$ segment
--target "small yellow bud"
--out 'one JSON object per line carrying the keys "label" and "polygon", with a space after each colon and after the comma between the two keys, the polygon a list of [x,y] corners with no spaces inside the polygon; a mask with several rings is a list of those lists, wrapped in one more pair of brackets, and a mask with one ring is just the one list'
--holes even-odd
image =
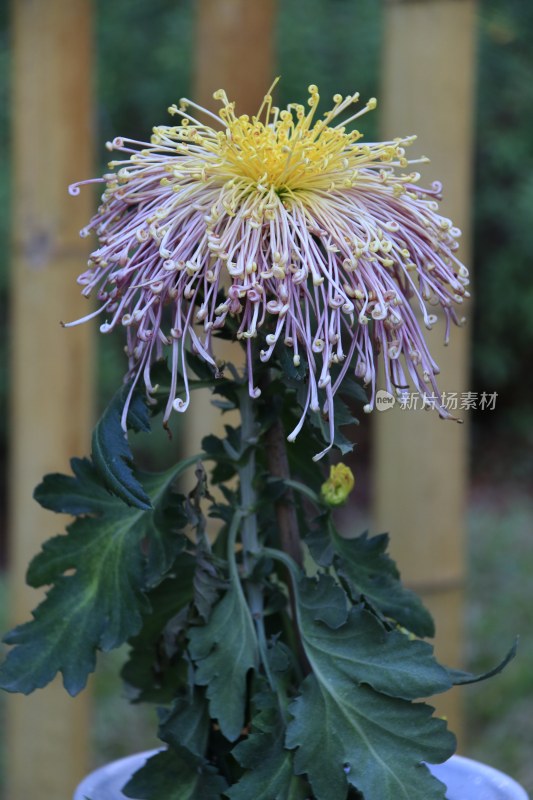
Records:
{"label": "small yellow bud", "polygon": [[354,476],[350,468],[342,463],[331,466],[329,478],[322,484],[321,491],[321,495],[326,504],[332,506],[338,506],[343,504],[347,499],[354,486],[355,481]]}

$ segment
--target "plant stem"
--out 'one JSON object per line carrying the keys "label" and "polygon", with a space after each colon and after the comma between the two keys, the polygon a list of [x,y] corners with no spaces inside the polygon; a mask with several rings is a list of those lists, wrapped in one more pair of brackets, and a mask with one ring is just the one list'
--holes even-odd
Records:
{"label": "plant stem", "polygon": [[[303,555],[296,512],[292,490],[288,488],[276,504],[276,514],[282,549],[288,554],[299,567],[303,569]],[[291,479],[286,447],[285,434],[281,422],[278,418],[266,433],[266,458],[269,471],[272,476],[287,481]]]}
{"label": "plant stem", "polygon": [[304,561],[298,522],[292,489],[286,485],[291,479],[287,453],[285,433],[281,421],[277,418],[267,432],[265,438],[266,461],[271,476],[283,480],[286,486],[285,492],[276,502],[276,516],[281,543],[282,553],[278,552],[278,559],[284,563],[288,574],[287,582],[297,657],[304,675],[309,674],[311,670],[301,638],[298,623],[298,614],[294,584],[295,568],[297,572],[304,569]]}
{"label": "plant stem", "polygon": [[[244,464],[238,466],[241,504],[243,516],[242,531],[243,553],[243,561],[246,575],[249,575],[253,568],[255,560],[260,550],[258,537],[257,518],[255,507],[257,498],[253,482],[255,477],[255,448],[251,447]],[[276,692],[276,684],[272,675],[268,661],[266,636],[264,625],[264,600],[262,588],[255,582],[248,580],[247,584],[246,593],[251,614],[255,624],[260,654],[264,669],[272,689]],[[240,398],[241,426],[241,451],[256,441],[257,430],[252,403],[246,387],[242,387]],[[280,702],[280,710],[284,715],[284,709]]]}
{"label": "plant stem", "polygon": [[[256,496],[254,484],[256,462],[255,457],[255,448],[251,447],[247,457],[243,464],[238,466],[240,489],[241,506],[245,514],[242,530],[242,539],[244,551],[243,558],[246,571],[250,572],[251,562],[259,551],[259,546],[257,524],[257,517],[255,512]],[[255,443],[257,439],[257,425],[254,418],[254,412],[251,399],[247,391],[246,387],[242,387],[240,394],[241,432],[241,451],[251,444]]]}
{"label": "plant stem", "polygon": [[[255,513],[256,495],[253,483],[255,475],[255,449],[252,447],[242,466],[238,466],[240,484],[241,504],[245,514],[242,527],[243,557],[244,566],[247,574],[251,572],[257,554],[264,552],[264,548],[260,548],[258,539],[257,518]],[[295,562],[297,570],[303,568],[303,556],[292,490],[288,489],[276,504],[276,515],[283,553],[287,554],[289,563]],[[290,481],[290,473],[285,444],[285,435],[280,421],[278,419],[265,434],[265,446],[267,465],[270,473],[276,478]],[[248,444],[257,442],[257,426],[254,415],[255,408],[245,386],[240,394],[241,430],[241,451]],[[247,590],[248,602],[256,625],[259,641],[264,635],[264,599],[261,587],[249,580]],[[310,671],[296,621],[297,615],[293,583],[289,577],[288,588],[292,618],[295,623],[296,650],[298,659],[305,675]],[[267,676],[272,684],[269,668],[264,651],[264,665]]]}

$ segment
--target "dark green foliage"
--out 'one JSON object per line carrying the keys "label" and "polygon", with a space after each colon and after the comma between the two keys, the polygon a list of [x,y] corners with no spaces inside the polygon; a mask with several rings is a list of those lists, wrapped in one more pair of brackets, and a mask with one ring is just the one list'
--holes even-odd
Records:
{"label": "dark green foliage", "polygon": [[[362,794],[372,797],[444,798],[444,789],[419,762],[443,761],[453,750],[453,737],[442,720],[433,719],[431,707],[411,702],[474,678],[437,665],[429,645],[396,629],[397,622],[421,636],[432,632],[431,619],[418,600],[401,586],[395,565],[386,554],[387,536],[344,539],[335,531],[330,512],[320,501],[321,469],[308,469],[313,455],[322,445],[319,427],[309,425],[290,459],[295,475],[273,479],[264,456],[263,437],[277,417],[287,429],[298,421],[300,388],[306,379],[305,370],[296,375],[284,359],[272,364],[261,395],[253,404],[260,423],[253,422],[246,386],[207,373],[193,358],[197,384],[211,381],[224,406],[243,408],[242,428],[226,427],[226,438],[205,437],[205,462],[212,465],[210,480],[199,460],[190,457],[163,474],[135,473],[120,425],[125,393],[117,395],[96,430],[96,462],[73,459],[73,476],[49,475],[36,491],[36,497],[46,508],[76,516],[66,535],[53,538],[31,564],[27,578],[32,585],[52,584],[46,599],[36,611],[34,621],[12,631],[5,640],[15,646],[0,669],[1,685],[10,690],[27,692],[44,685],[60,670],[70,693],[80,691],[94,666],[97,649],[108,650],[129,639],[130,653],[122,674],[135,700],[162,703],[160,737],[170,748],[151,759],[128,784],[127,795],[154,800],[164,797],[213,798],[224,792],[232,800],[248,797],[282,800],[342,800]],[[290,492],[301,525],[313,528],[307,539],[318,573],[313,579],[297,576],[296,566],[290,565],[290,588],[273,549],[264,557],[234,549],[238,537],[247,548],[244,530],[252,521],[265,545],[278,542],[272,509]],[[127,423],[135,430],[150,426],[145,402],[135,397]],[[179,473],[195,466],[196,483],[187,496],[176,494],[172,486]],[[206,533],[206,505],[222,523],[214,553]],[[242,483],[237,491],[225,486],[224,464]],[[221,482],[222,501],[213,502],[209,482]],[[294,599],[296,629],[288,616],[287,589]],[[245,493],[253,505],[241,507],[244,479],[252,482]],[[164,364],[157,366],[162,394],[167,377]]]}
{"label": "dark green foliage", "polygon": [[447,672],[434,661],[431,647],[397,632],[387,632],[373,615],[356,607],[347,613],[347,600],[331,578],[321,577],[317,585],[308,579],[301,583],[298,595],[299,623],[304,648],[313,673],[304,680],[299,697],[289,707],[294,720],[288,726],[286,743],[289,748],[298,747],[295,759],[296,773],[307,773],[317,800],[346,796],[348,782],[372,797],[392,800],[398,798],[444,798],[444,790],[427,770],[420,768],[420,761],[441,762],[454,752],[454,740],[444,722],[431,717],[432,708],[419,704],[414,706],[405,701],[447,690],[452,685]]}
{"label": "dark green foliage", "polygon": [[180,754],[171,750],[159,753],[149,759],[144,768],[136,773],[123,789],[124,794],[137,800],[192,800],[220,800],[221,794],[227,786],[226,781],[219,775],[215,769],[198,758],[193,758],[188,754]]}
{"label": "dark green foliage", "polygon": [[183,648],[180,642],[187,620],[189,606],[194,596],[193,583],[195,568],[195,562],[192,555],[182,552],[173,564],[171,572],[161,583],[146,595],[150,608],[143,614],[141,630],[129,640],[130,650],[128,659],[122,670],[122,678],[130,688],[130,694],[135,702],[171,703],[180,689],[188,685],[188,665],[182,658]]}
{"label": "dark green foliage", "polygon": [[309,795],[309,786],[305,780],[294,774],[294,752],[284,747],[285,727],[272,698],[267,697],[267,710],[260,710],[252,721],[252,730],[249,736],[234,748],[233,754],[239,763],[246,771],[242,777],[226,794],[230,800],[248,800],[252,797],[256,800],[305,800]]}
{"label": "dark green foliage", "polygon": [[349,680],[370,685],[376,690],[392,696],[410,700],[439,693],[448,690],[452,684],[447,670],[437,664],[433,657],[433,648],[428,644],[419,640],[411,640],[409,636],[396,630],[388,631],[372,613],[355,605],[349,609],[347,596],[331,577],[321,575],[317,581],[305,578],[300,582],[298,607],[301,616],[299,623],[306,655],[311,664],[325,665],[325,660],[334,662],[336,671],[343,674]]}
{"label": "dark green foliage", "polygon": [[434,626],[430,615],[416,595],[401,584],[400,576],[395,564],[386,553],[389,537],[385,534],[369,538],[366,532],[355,538],[346,538],[339,536],[335,530],[331,530],[329,536],[325,526],[306,538],[315,558],[323,565],[334,564],[340,577],[346,580],[348,588],[354,602],[358,601],[361,596],[387,617],[391,618],[418,636],[434,636]]}
{"label": "dark green foliage", "polygon": [[[122,412],[131,387],[125,384],[117,393],[95,428],[92,439],[92,459],[96,468],[100,473],[107,488],[129,505],[144,509],[150,508],[150,501],[143,488],[134,475],[132,464],[133,458],[125,433],[121,425]],[[149,414],[145,400],[137,391],[131,398],[126,422],[127,428],[137,432],[150,430]]]}
{"label": "dark green foliage", "polygon": [[[192,357],[192,389],[209,382],[223,407],[241,409],[241,427],[226,425],[226,437],[206,436],[202,460],[190,456],[162,474],[136,471],[120,424],[127,388],[116,396],[95,430],[93,460],[72,459],[73,476],[48,475],[34,495],[45,508],[75,516],[65,535],[52,538],[30,565],[27,578],[32,586],[51,585],[47,597],[34,613],[34,620],[13,630],[5,639],[14,646],[0,669],[0,686],[25,693],[47,684],[59,670],[69,693],[77,694],[94,668],[98,650],[110,650],[128,640],[130,652],[122,673],[132,700],[161,704],[159,736],[168,748],[154,756],[128,783],[125,795],[145,800],[214,798],[272,800],[374,800],[443,800],[445,789],[420,762],[442,762],[453,752],[454,738],[427,704],[412,702],[477,678],[439,665],[429,644],[414,637],[432,633],[432,620],[418,599],[402,587],[397,569],[386,553],[387,535],[342,539],[320,494],[323,470],[312,463],[312,456],[324,446],[320,427],[308,422],[289,454],[292,475],[282,471],[273,476],[265,450],[274,423],[291,430],[299,419],[305,371],[296,374],[286,359],[274,359],[263,375],[261,396],[251,402],[246,382],[213,375]],[[306,539],[312,557],[305,567],[311,578],[277,547],[280,541],[275,505],[293,503],[299,528],[310,532]],[[142,398],[134,396],[127,423],[134,430],[149,428],[148,408]],[[151,412],[158,412],[169,376],[163,363],[157,366],[159,386]],[[176,493],[174,483],[185,470],[194,471],[194,482],[187,494]],[[208,515],[219,521],[214,543],[207,533]],[[362,399],[356,387],[348,385],[350,401]],[[214,484],[220,489],[216,502],[211,491]],[[348,405],[344,422],[353,421]],[[494,672],[500,671],[515,651]]]}
{"label": "dark green foliage", "polygon": [[352,683],[327,675],[325,679],[309,676],[303,684],[301,694],[290,709],[295,719],[289,726],[286,746],[299,748],[295,757],[295,771],[307,774],[317,800],[345,799],[349,783],[360,789],[366,797],[384,800],[445,800],[445,789],[420,762],[424,758],[433,763],[443,761],[454,752],[454,738],[446,729],[446,723],[431,716],[433,709],[427,705],[386,698],[365,686],[354,687]]}
{"label": "dark green foliage", "polygon": [[45,544],[42,551],[31,563],[28,572],[28,582],[34,586],[54,584],[34,614],[34,620],[13,630],[4,640],[15,646],[0,669],[0,685],[5,689],[27,693],[47,684],[58,670],[62,672],[65,688],[74,696],[84,687],[89,673],[94,670],[97,648],[105,651],[115,648],[139,631],[143,615],[149,608],[146,590],[161,578],[168,565],[168,550],[173,549],[173,557],[185,547],[185,540],[180,534],[159,525],[165,522],[164,506],[173,506],[172,485],[176,472],[146,477],[144,481],[153,510],[148,511],[132,508],[108,494],[91,462],[74,459],[72,463],[74,476],[49,475],[35,493],[44,506],[63,513],[77,513],[77,519],[69,526],[67,535],[55,537]]}
{"label": "dark green foliage", "polygon": [[193,628],[190,633],[190,655],[197,665],[195,681],[200,685],[207,686],[207,695],[209,699],[211,716],[217,720],[224,735],[229,741],[234,741],[238,738],[245,723],[246,691],[247,672],[257,666],[257,645],[252,619],[241,588],[234,582],[215,608],[208,624],[204,626]]}

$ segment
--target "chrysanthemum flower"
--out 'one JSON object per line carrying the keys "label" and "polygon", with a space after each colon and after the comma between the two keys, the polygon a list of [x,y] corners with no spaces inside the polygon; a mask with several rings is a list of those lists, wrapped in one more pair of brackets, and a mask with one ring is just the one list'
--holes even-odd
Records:
{"label": "chrysanthemum flower", "polygon": [[[223,90],[214,93],[222,108],[216,115],[185,99],[168,110],[180,120],[176,126],[155,126],[150,143],[117,137],[107,148],[124,153],[124,160],[110,161],[110,173],[97,180],[107,183],[100,208],[81,235],[95,231],[100,243],[79,281],[86,296],[96,290],[105,333],[121,325],[126,329],[130,374],[136,383],[141,376],[151,393],[150,365],[170,347],[172,381],[164,418],[189,406],[185,348],[189,347],[214,367],[212,337],[231,315],[237,319],[238,337],[246,343],[250,395],[259,396],[253,373],[252,350],[260,339],[260,359],[267,363],[279,341],[290,350],[295,366],[307,362],[307,398],[300,422],[288,438],[294,440],[308,411],[321,411],[329,419],[333,438],[333,399],[349,368],[369,387],[368,412],[374,405],[377,353],[382,357],[387,390],[398,394],[411,386],[422,394],[440,397],[435,379],[438,368],[428,350],[419,318],[428,329],[438,320],[428,307],[440,305],[445,315],[447,340],[451,321],[458,322],[453,305],[462,302],[469,274],[456,256],[460,231],[438,213],[439,184],[423,190],[404,153],[415,137],[365,144],[350,124],[377,105],[374,98],[353,113],[359,95],[334,95],[332,109],[318,118],[318,87],[309,86],[308,110],[296,103],[280,111],[268,92],[256,116],[238,116]],[[176,396],[180,373],[185,387],[183,396]],[[70,192],[77,195],[81,184],[73,185]]]}

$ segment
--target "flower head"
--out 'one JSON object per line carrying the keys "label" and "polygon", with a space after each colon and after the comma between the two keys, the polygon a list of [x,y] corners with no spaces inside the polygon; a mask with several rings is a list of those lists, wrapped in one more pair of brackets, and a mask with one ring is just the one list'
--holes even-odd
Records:
{"label": "flower head", "polygon": [[354,476],[350,468],[341,462],[330,467],[330,473],[328,479],[321,485],[321,496],[326,504],[333,507],[341,505],[345,503],[354,486],[355,482]]}
{"label": "flower head", "polygon": [[[377,353],[382,355],[387,391],[401,393],[410,385],[421,392],[439,396],[435,378],[439,369],[429,353],[418,317],[428,329],[438,320],[428,307],[441,306],[446,322],[446,339],[451,321],[458,322],[454,307],[467,294],[468,272],[455,256],[460,231],[438,213],[439,184],[423,190],[404,153],[415,137],[370,144],[361,143],[362,134],[349,125],[376,105],[374,98],[357,112],[352,111],[359,95],[334,95],[332,109],[318,118],[319,90],[310,85],[308,108],[295,103],[280,111],[268,92],[256,116],[238,115],[223,91],[214,93],[222,108],[216,115],[185,99],[168,110],[179,119],[176,126],[155,126],[149,143],[119,137],[107,146],[125,156],[108,164],[112,171],[97,180],[106,184],[99,210],[81,235],[95,231],[100,243],[79,280],[86,296],[96,291],[100,305],[96,313],[105,314],[102,333],[123,325],[126,330],[129,364],[134,383],[142,376],[150,394],[150,365],[170,347],[173,378],[164,417],[188,407],[186,346],[215,367],[212,338],[231,315],[237,319],[237,337],[246,344],[250,395],[259,396],[253,373],[252,349],[259,339],[259,359],[268,363],[278,342],[289,349],[295,365],[307,362],[307,395],[302,418],[288,439],[296,437],[308,411],[322,411],[328,419],[333,440],[333,398],[349,368],[369,387],[368,412],[374,405]],[[179,374],[184,382],[184,396],[176,396]],[[79,183],[70,192],[79,193]]]}

